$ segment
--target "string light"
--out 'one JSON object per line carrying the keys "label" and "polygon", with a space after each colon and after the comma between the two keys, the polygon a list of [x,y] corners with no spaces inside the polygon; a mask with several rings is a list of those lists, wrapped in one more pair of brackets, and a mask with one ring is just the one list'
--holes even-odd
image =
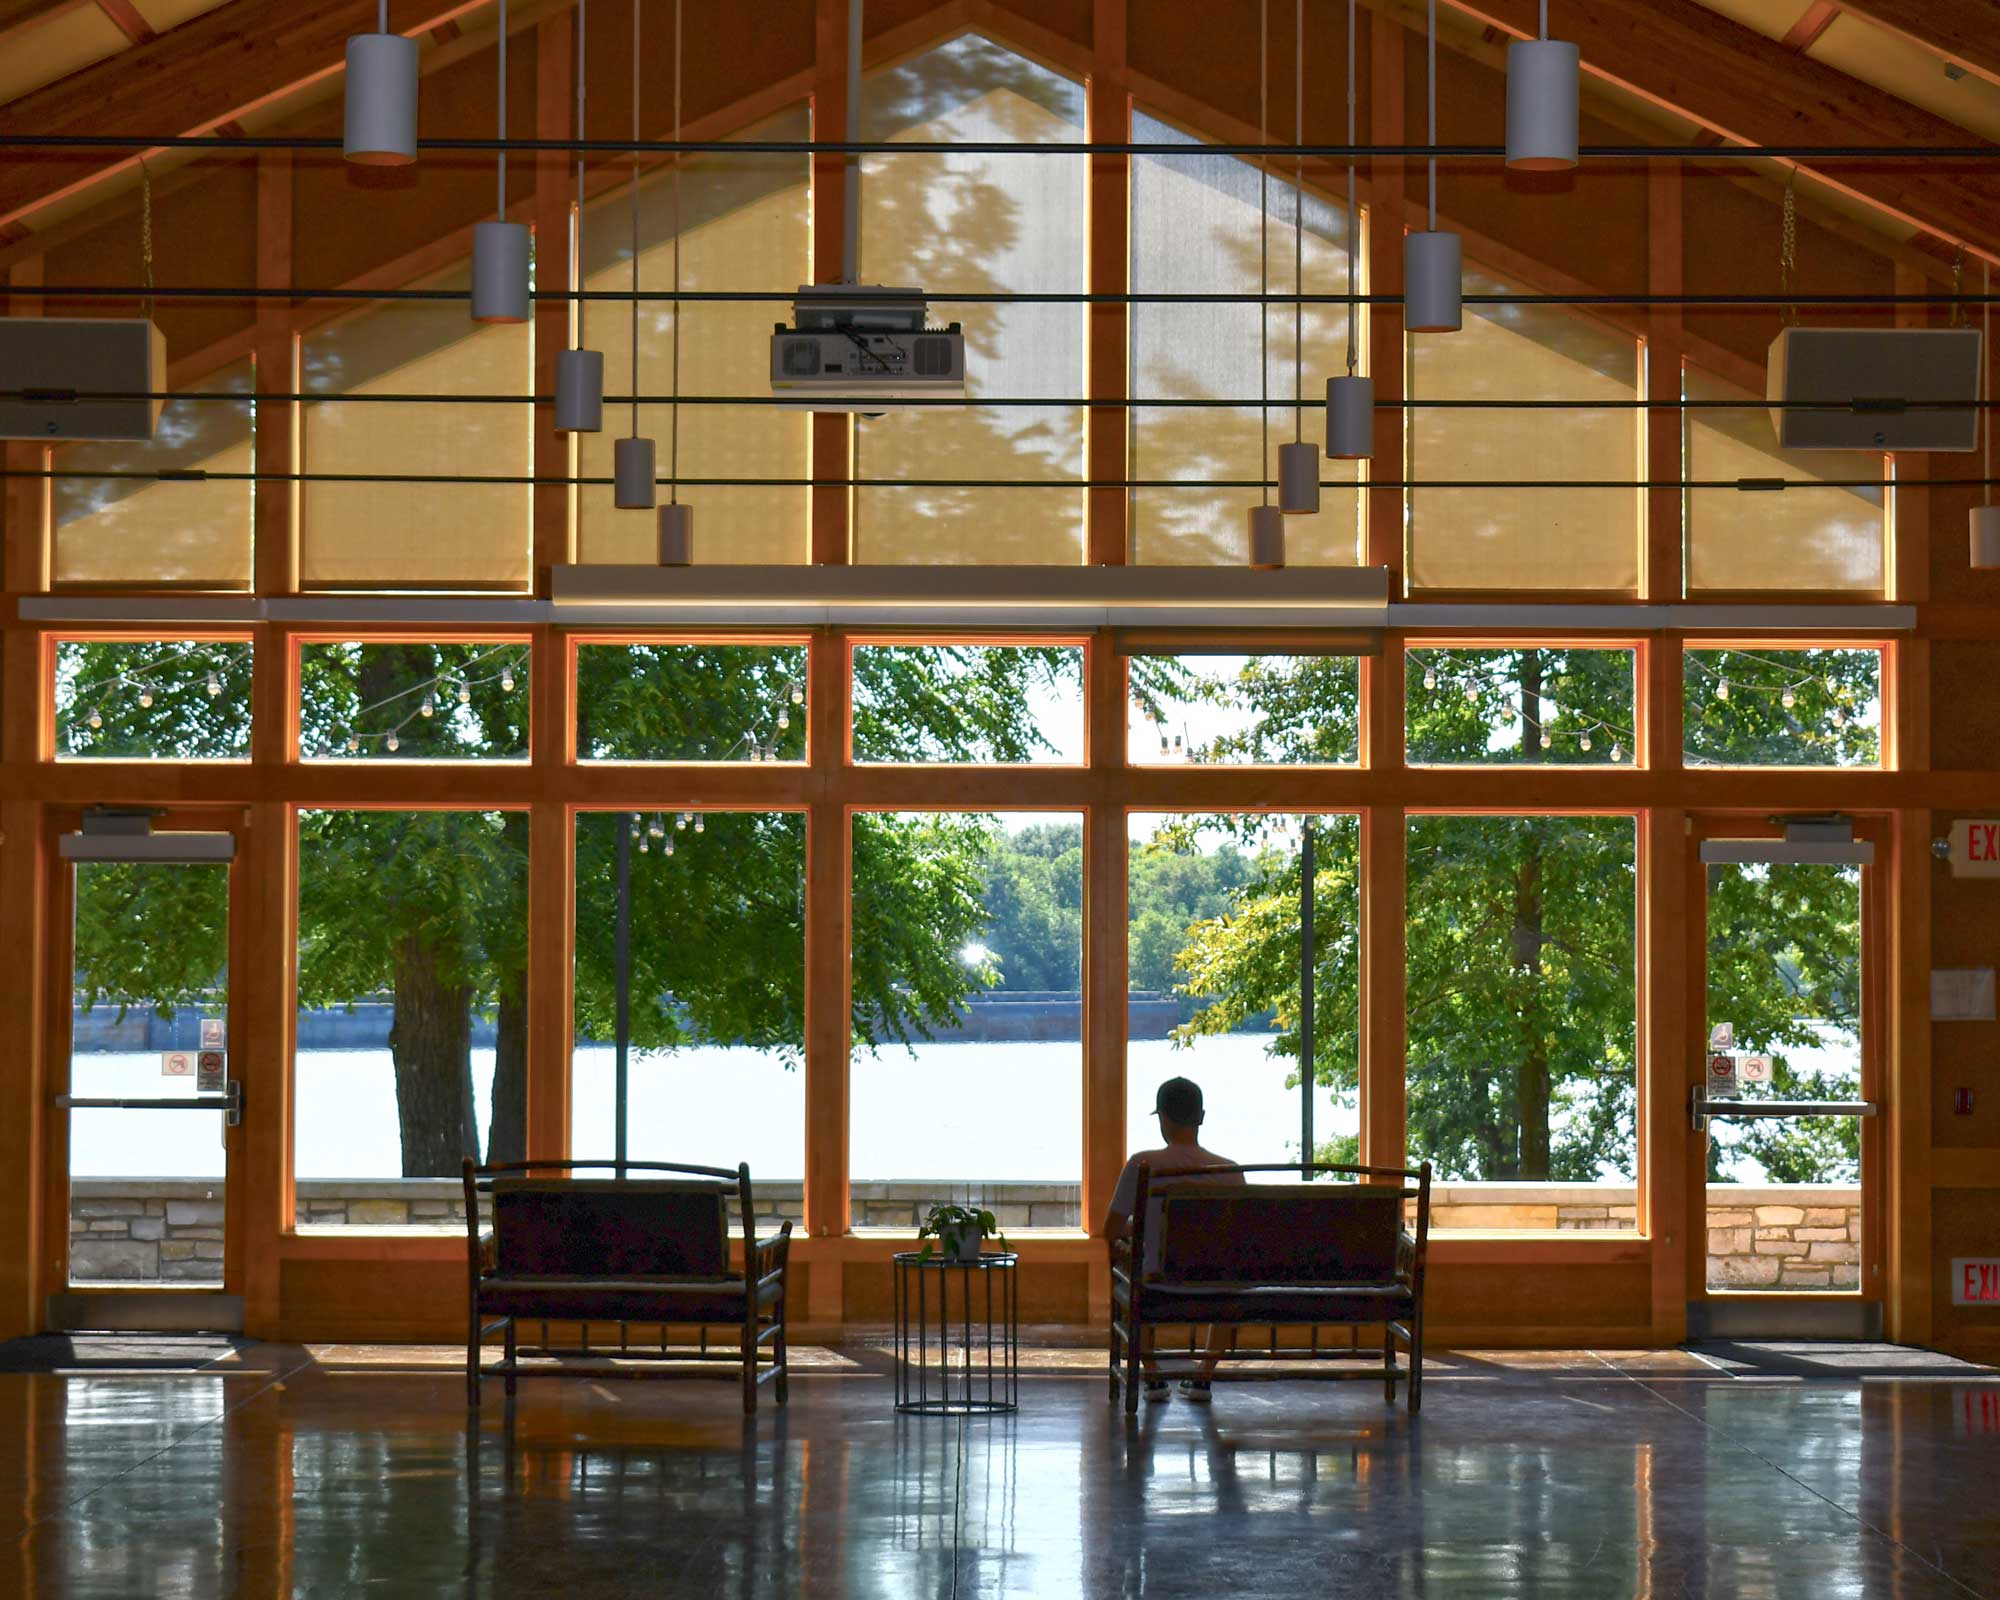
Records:
{"label": "string light", "polygon": [[394,753],[400,748],[400,740],[398,735],[392,731],[386,736],[385,747],[389,752]]}
{"label": "string light", "polygon": [[1545,728],[1541,733],[1539,739],[1540,748],[1546,750],[1551,748],[1553,744],[1552,734]]}
{"label": "string light", "polygon": [[1796,703],[1796,695],[1793,687],[1787,686],[1783,691],[1781,697],[1781,705],[1788,710],[1793,709]]}
{"label": "string light", "polygon": [[670,836],[665,839],[663,847],[664,854],[668,856],[673,856],[676,852],[676,845],[674,839]]}
{"label": "string light", "polygon": [[679,814],[676,823],[677,830],[684,830],[688,827],[690,820],[690,814],[684,811]]}
{"label": "string light", "polygon": [[803,705],[805,697],[803,688],[794,684],[790,696],[792,704],[796,706]]}
{"label": "string light", "polygon": [[435,701],[433,696],[427,692],[419,708],[420,715],[427,719],[433,718],[435,711]]}
{"label": "string light", "polygon": [[1437,675],[1434,668],[1427,666],[1423,675],[1423,687],[1427,690],[1435,690],[1437,683]]}
{"label": "string light", "polygon": [[694,821],[694,831],[698,834],[705,832],[705,819],[703,815],[697,814]]}
{"label": "string light", "polygon": [[87,719],[88,726],[94,730],[103,727],[103,718],[99,709],[93,707],[89,713]]}
{"label": "string light", "polygon": [[206,692],[212,701],[222,693],[222,686],[219,677],[215,671],[211,670],[206,675],[205,686]]}
{"label": "string light", "polygon": [[1580,750],[1587,753],[1592,749],[1592,739],[1589,731],[1583,731],[1578,740]]}
{"label": "string light", "polygon": [[1731,687],[1728,679],[1719,679],[1714,692],[1716,700],[1728,701],[1730,697]]}
{"label": "string light", "polygon": [[361,740],[358,734],[351,733],[345,745],[349,753],[358,753],[361,748]]}
{"label": "string light", "polygon": [[456,697],[461,705],[469,704],[471,697],[470,684],[461,680],[457,686]]}
{"label": "string light", "polygon": [[663,838],[666,832],[662,819],[656,814],[648,824],[647,830],[652,838]]}
{"label": "string light", "polygon": [[1614,765],[1623,762],[1624,752],[1622,743],[1614,741],[1609,753],[1609,759]]}
{"label": "string light", "polygon": [[503,692],[511,693],[515,687],[515,679],[511,667],[503,668],[500,679],[500,685]]}
{"label": "string light", "polygon": [[143,708],[151,708],[155,702],[155,697],[150,686],[142,686],[138,695],[138,704]]}

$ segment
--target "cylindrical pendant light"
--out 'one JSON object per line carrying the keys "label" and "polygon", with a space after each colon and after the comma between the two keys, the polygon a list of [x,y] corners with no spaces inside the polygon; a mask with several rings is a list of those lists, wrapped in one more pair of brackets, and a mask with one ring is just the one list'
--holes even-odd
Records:
{"label": "cylindrical pendant light", "polygon": [[657,504],[655,441],[648,437],[631,436],[614,440],[614,504],[617,509],[651,509]]}
{"label": "cylindrical pendant light", "polygon": [[508,20],[507,0],[500,0],[498,56],[498,137],[503,143],[497,155],[497,220],[477,224],[474,231],[471,311],[474,322],[511,325],[527,321],[531,313],[530,266],[530,238],[528,226],[506,222],[507,52]]}
{"label": "cylindrical pendant light", "polygon": [[[1437,230],[1437,161],[1434,153],[1428,160],[1428,231],[1406,233],[1404,243],[1404,326],[1406,332],[1458,332],[1462,326],[1462,257],[1459,236]],[[1435,37],[1436,0],[1429,0],[1427,15],[1427,91],[1428,143],[1437,146],[1436,44]]]}
{"label": "cylindrical pendant light", "polygon": [[662,566],[686,566],[693,563],[692,507],[684,503],[674,502],[658,507],[658,564]]}
{"label": "cylindrical pendant light", "polygon": [[1268,570],[1284,568],[1285,563],[1286,536],[1284,513],[1276,506],[1265,503],[1249,508],[1249,565],[1254,569]]}
{"label": "cylindrical pendant light", "polygon": [[[1994,422],[1992,410],[1982,410],[1983,434],[1983,470],[1986,504],[1973,508],[1970,513],[1970,565],[1976,569],[2000,569],[2000,505],[1994,504],[1992,433]],[[1984,268],[1983,333],[1980,355],[1981,371],[1980,393],[1990,402],[1992,386],[1988,378],[1993,360],[1992,337],[1991,268],[1989,262]]]}
{"label": "cylindrical pendant light", "polygon": [[[553,426],[558,433],[598,432],[602,430],[604,357],[601,352],[578,347],[558,353]],[[585,48],[587,36],[587,0],[577,0],[576,49],[577,68],[575,126],[578,140],[585,138]],[[580,149],[577,156],[573,246],[573,273],[580,280],[583,272],[584,158]],[[580,338],[581,310],[572,314]]]}
{"label": "cylindrical pendant light", "polygon": [[379,0],[377,33],[352,36],[346,43],[343,150],[346,161],[364,165],[406,165],[416,160],[419,54],[416,41],[388,31],[386,0]]}
{"label": "cylindrical pendant light", "polygon": [[638,436],[639,410],[639,299],[640,270],[639,181],[641,0],[632,0],[631,96],[632,162],[630,193],[630,256],[631,436],[614,442],[614,506],[618,509],[653,509],[657,503],[654,440]]}
{"label": "cylindrical pendant light", "polygon": [[[1356,163],[1350,158],[1348,169],[1347,245],[1348,259],[1347,287],[1348,293],[1346,375],[1329,379],[1326,388],[1326,437],[1329,458],[1361,461],[1373,457],[1374,395],[1372,378],[1358,374],[1357,305],[1357,252],[1358,224]],[[1356,0],[1348,0],[1346,111],[1348,146],[1354,146],[1356,134]]]}
{"label": "cylindrical pendant light", "polygon": [[1506,166],[1522,171],[1552,171],[1572,169],[1578,164],[1580,52],[1576,44],[1548,38],[1547,0],[1540,0],[1538,39],[1510,41],[1506,59]]}
{"label": "cylindrical pendant light", "polygon": [[599,351],[577,348],[559,352],[557,358],[554,421],[555,430],[560,433],[598,432],[602,430],[604,355]]}
{"label": "cylindrical pendant light", "polygon": [[[1302,154],[1295,156],[1294,288],[1294,391],[1295,441],[1279,449],[1279,508],[1286,515],[1311,515],[1320,511],[1320,469],[1318,445],[1303,441],[1303,298],[1302,245],[1304,200],[1303,161]],[[1295,0],[1295,146],[1303,146],[1303,0]]]}

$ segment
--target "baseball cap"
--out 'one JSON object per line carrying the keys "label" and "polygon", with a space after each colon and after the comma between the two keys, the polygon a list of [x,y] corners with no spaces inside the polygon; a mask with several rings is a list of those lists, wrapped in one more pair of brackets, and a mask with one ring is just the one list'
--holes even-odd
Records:
{"label": "baseball cap", "polygon": [[1185,1077],[1175,1077],[1161,1083],[1156,1095],[1155,1112],[1182,1126],[1189,1127],[1198,1126],[1204,1118],[1203,1096],[1199,1085]]}

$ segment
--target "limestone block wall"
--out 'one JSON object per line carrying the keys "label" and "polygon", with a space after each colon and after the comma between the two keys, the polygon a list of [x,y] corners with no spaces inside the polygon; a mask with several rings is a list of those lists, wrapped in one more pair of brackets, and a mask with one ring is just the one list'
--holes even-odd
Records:
{"label": "limestone block wall", "polygon": [[1762,1187],[1711,1185],[1707,1194],[1707,1284],[1712,1289],[1765,1289],[1836,1290],[1857,1288],[1860,1282],[1861,1196],[1858,1186],[1792,1185]]}

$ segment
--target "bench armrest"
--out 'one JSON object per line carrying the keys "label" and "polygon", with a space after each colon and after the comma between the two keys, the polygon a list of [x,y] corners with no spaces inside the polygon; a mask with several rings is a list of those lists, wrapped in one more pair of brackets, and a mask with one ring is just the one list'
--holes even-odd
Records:
{"label": "bench armrest", "polygon": [[497,1269],[497,1241],[494,1230],[490,1225],[480,1228],[478,1235],[478,1270],[482,1276]]}
{"label": "bench armrest", "polygon": [[787,1219],[776,1234],[767,1238],[754,1240],[751,1245],[751,1276],[761,1279],[774,1272],[782,1272],[788,1263],[789,1245],[793,1224]]}

